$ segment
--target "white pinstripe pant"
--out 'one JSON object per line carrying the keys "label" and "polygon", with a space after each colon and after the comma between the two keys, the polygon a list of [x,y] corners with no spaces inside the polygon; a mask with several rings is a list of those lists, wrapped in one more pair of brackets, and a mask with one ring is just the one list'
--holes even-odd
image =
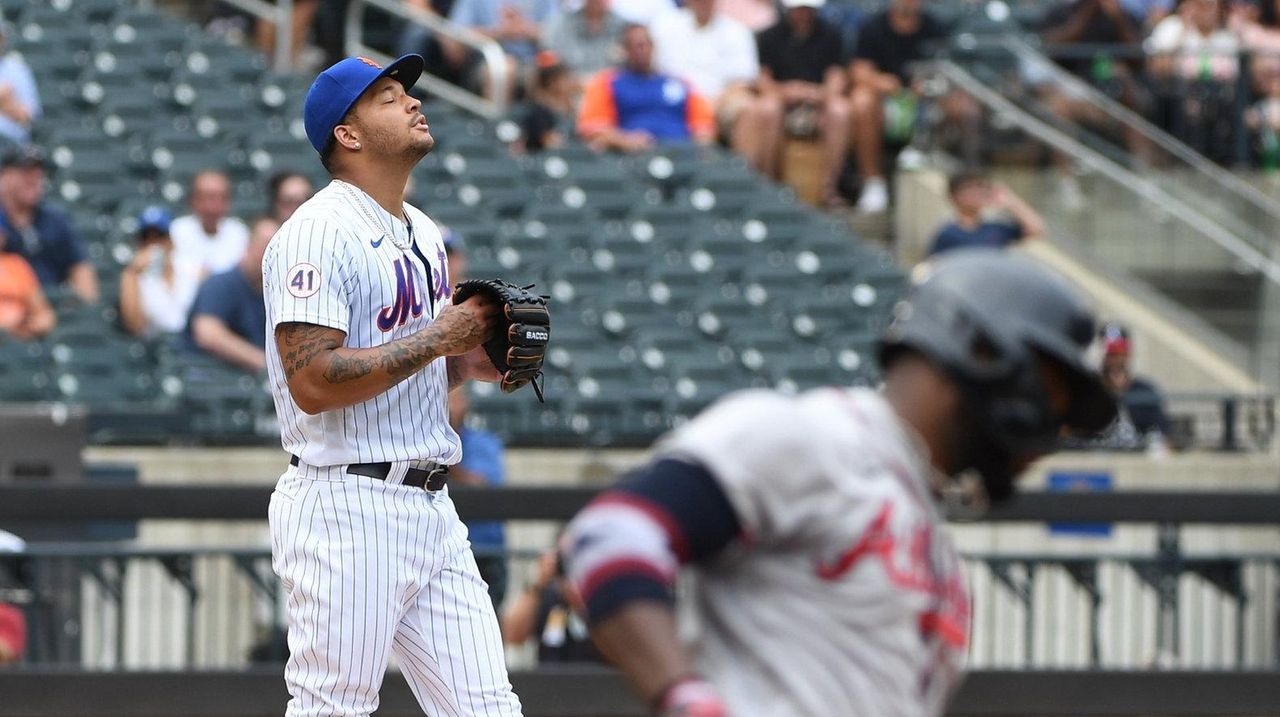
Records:
{"label": "white pinstripe pant", "polygon": [[394,474],[386,481],[344,474],[338,468],[291,467],[278,482],[269,507],[274,569],[287,591],[289,661],[284,675],[291,695],[286,717],[358,717],[373,713],[391,650],[395,652],[417,701],[430,717],[519,717],[522,708],[509,683],[496,616],[468,544],[465,528],[445,490],[434,493],[400,484]]}

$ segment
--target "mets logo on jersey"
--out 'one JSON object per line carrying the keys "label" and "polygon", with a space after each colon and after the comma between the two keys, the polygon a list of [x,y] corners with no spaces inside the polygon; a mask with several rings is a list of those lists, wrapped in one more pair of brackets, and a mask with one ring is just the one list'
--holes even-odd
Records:
{"label": "mets logo on jersey", "polygon": [[411,316],[415,318],[422,316],[424,306],[418,295],[414,271],[409,259],[405,257],[394,261],[396,293],[393,303],[389,306],[384,306],[376,317],[377,326],[383,332],[388,332],[406,324]]}

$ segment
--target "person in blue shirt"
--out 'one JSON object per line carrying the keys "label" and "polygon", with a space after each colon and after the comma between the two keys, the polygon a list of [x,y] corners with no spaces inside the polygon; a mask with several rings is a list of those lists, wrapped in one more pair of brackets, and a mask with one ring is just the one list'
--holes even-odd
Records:
{"label": "person in blue shirt", "polygon": [[77,298],[86,303],[96,303],[100,295],[96,272],[88,257],[86,248],[64,212],[47,204],[44,200],[46,181],[43,152],[38,147],[26,145],[9,149],[0,160],[0,229],[6,236],[5,250],[22,256],[30,263],[45,290],[66,283]]}
{"label": "person in blue shirt", "polygon": [[[463,452],[462,461],[450,468],[449,481],[455,484],[485,487],[498,487],[504,484],[503,444],[500,438],[489,431],[468,425],[466,420],[470,404],[468,394],[464,388],[449,393],[449,423],[460,436]],[[507,569],[505,556],[500,553],[506,548],[503,523],[495,521],[466,521],[471,545],[475,553],[480,575],[486,582],[495,611],[499,611],[507,589]]]}
{"label": "person in blue shirt", "polygon": [[[30,139],[30,129],[33,123],[40,118],[42,112],[37,85],[33,73],[20,55],[6,51],[0,59],[0,138],[16,144],[26,144]],[[3,34],[5,25],[4,18],[0,16],[0,52],[7,46],[7,37]]]}
{"label": "person in blue shirt", "polygon": [[249,246],[237,266],[227,271],[210,276],[201,286],[193,303],[187,329],[187,340],[190,348],[212,355],[247,371],[260,372],[265,369],[266,313],[262,293],[262,260],[268,244],[280,225],[274,218],[262,217],[252,222]]}
{"label": "person in blue shirt", "polygon": [[964,171],[953,176],[949,183],[949,194],[955,213],[955,219],[938,230],[929,252],[930,257],[953,249],[982,247],[1003,248],[1026,238],[1043,236],[1046,226],[1038,213],[1002,184],[993,184],[986,174],[974,171]]}
{"label": "person in blue shirt", "polygon": [[585,87],[577,121],[578,134],[594,149],[642,152],[657,143],[709,143],[715,140],[716,129],[713,109],[706,98],[702,97],[686,80],[658,72],[653,64],[654,45],[648,27],[632,24],[623,29],[621,43],[624,59],[621,66],[604,70],[592,77]]}

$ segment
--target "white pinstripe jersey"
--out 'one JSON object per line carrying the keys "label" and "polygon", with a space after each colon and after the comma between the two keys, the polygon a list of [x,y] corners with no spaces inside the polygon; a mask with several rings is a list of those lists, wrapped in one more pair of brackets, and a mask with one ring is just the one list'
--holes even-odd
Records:
{"label": "white pinstripe jersey", "polygon": [[[272,238],[263,260],[264,296],[268,321],[267,364],[284,449],[315,467],[386,461],[430,460],[452,465],[461,457],[460,439],[448,423],[446,361],[437,360],[384,393],[350,407],[309,415],[302,413],[290,395],[274,337],[274,327],[283,322],[301,322],[334,328],[346,332],[345,347],[372,348],[415,333],[427,326],[446,305],[442,290],[449,282],[443,242],[438,228],[424,213],[406,204],[403,209],[412,227],[387,212],[362,190],[336,179],[300,207]],[[397,248],[413,238],[420,253]]]}

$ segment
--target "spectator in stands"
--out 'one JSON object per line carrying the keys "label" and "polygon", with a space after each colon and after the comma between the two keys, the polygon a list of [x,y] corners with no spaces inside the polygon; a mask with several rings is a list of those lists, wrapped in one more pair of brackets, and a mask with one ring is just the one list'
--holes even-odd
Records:
{"label": "spectator in stands", "polygon": [[181,333],[186,326],[189,314],[204,275],[201,265],[188,257],[176,255],[170,235],[171,213],[163,207],[151,206],[143,210],[138,219],[138,247],[131,262],[121,273],[119,313],[122,324],[130,334],[141,337]]}
{"label": "spectator in stands", "polygon": [[44,294],[34,270],[22,256],[12,253],[4,253],[5,235],[0,231],[0,333],[21,340],[35,339],[47,334],[54,328],[56,321],[54,312]]}
{"label": "spectator in stands", "polygon": [[1270,78],[1280,73],[1280,0],[1236,0],[1231,5],[1228,17],[1228,28],[1238,36],[1242,49],[1252,53],[1250,68],[1255,89],[1261,94],[1267,94],[1267,85]]}
{"label": "spectator in stands", "polygon": [[1149,450],[1159,455],[1169,448],[1169,424],[1162,395],[1157,387],[1148,381],[1134,377],[1130,369],[1131,343],[1128,332],[1119,325],[1109,324],[1103,326],[1098,335],[1105,351],[1102,363],[1102,376],[1109,389],[1119,398],[1119,410],[1115,421],[1100,435],[1086,440],[1068,439],[1067,446],[1078,449],[1120,451]]}
{"label": "spectator in stands", "polygon": [[[826,0],[782,0],[786,12],[776,24],[757,35],[757,46],[760,65],[759,90],[765,101],[783,108],[785,132],[793,136],[806,136],[816,131],[821,137],[830,165],[823,179],[822,202],[828,206],[842,203],[836,183],[843,169],[848,142],[850,109],[847,97],[848,79],[843,65],[845,58],[840,31],[818,15]],[[776,162],[774,178],[780,170],[780,162]]]}
{"label": "spectator in stands", "polygon": [[660,143],[695,142],[705,144],[715,139],[715,122],[710,105],[687,81],[657,72],[653,64],[653,43],[648,29],[642,25],[630,25],[622,32],[624,63],[621,67],[600,72],[591,79],[585,90],[577,125],[578,133],[596,150],[642,151]]}
{"label": "spectator in stands", "polygon": [[[967,171],[955,174],[949,181],[949,193],[956,217],[938,231],[929,252],[930,256],[961,248],[989,247],[1002,248],[1027,238],[1043,237],[1045,225],[1038,213],[1001,183],[993,184],[985,172]],[[992,217],[992,213],[1003,213],[1006,217]]]}
{"label": "spectator in stands", "polygon": [[36,81],[32,72],[20,55],[7,51],[8,43],[5,29],[8,25],[0,15],[0,50],[4,53],[0,58],[0,139],[16,144],[26,144],[30,139],[30,127],[40,116],[42,111]]}
{"label": "spectator in stands", "polygon": [[99,288],[95,269],[88,259],[87,250],[65,213],[43,202],[46,186],[43,151],[33,146],[22,146],[9,149],[0,162],[0,230],[7,235],[6,250],[21,255],[28,261],[45,288],[67,284],[75,296],[85,303],[96,303],[99,297]]}
{"label": "spectator in stands", "polygon": [[1146,44],[1149,55],[1149,71],[1159,96],[1163,124],[1188,145],[1217,162],[1228,162],[1233,156],[1236,97],[1236,79],[1239,73],[1240,38],[1226,26],[1222,0],[1184,0],[1176,13],[1164,19],[1156,26]]}
{"label": "spectator in stands", "polygon": [[575,96],[578,92],[578,83],[574,74],[551,51],[539,52],[530,99],[525,105],[520,122],[521,138],[512,149],[516,154],[533,153],[562,146],[571,133],[572,117]]}
{"label": "spectator in stands", "polygon": [[541,39],[542,47],[557,54],[565,66],[582,81],[612,65],[617,61],[618,43],[627,22],[610,10],[609,0],[584,0],[581,8],[554,16],[545,24]]}
{"label": "spectator in stands", "polygon": [[247,371],[260,372],[265,368],[266,315],[262,295],[262,260],[267,246],[280,225],[271,217],[262,217],[254,221],[249,246],[236,266],[227,271],[210,276],[201,286],[196,296],[188,325],[189,343],[197,350],[210,354]]}
{"label": "spectator in stands", "polygon": [[200,263],[205,270],[212,274],[224,272],[234,268],[245,253],[249,238],[248,228],[237,218],[228,216],[231,197],[231,181],[225,173],[214,170],[204,170],[192,178],[189,200],[191,214],[177,218],[171,223],[170,233],[176,251]]}
{"label": "spectator in stands", "polygon": [[1280,68],[1271,71],[1263,81],[1263,96],[1246,111],[1245,118],[1246,125],[1252,133],[1261,166],[1264,172],[1273,173],[1280,171]]}
{"label": "spectator in stands", "polygon": [[[302,50],[310,33],[321,0],[292,0],[290,27],[289,65],[294,68],[298,68]],[[264,18],[257,18],[255,31],[257,44],[260,51],[268,58],[275,58],[277,32],[275,23]]]}
{"label": "spectator in stands", "polygon": [[1041,36],[1052,52],[1052,46],[1088,45],[1099,46],[1099,54],[1090,57],[1068,56],[1057,61],[1061,66],[1079,77],[1098,84],[1109,81],[1112,70],[1121,59],[1100,50],[1102,46],[1121,46],[1136,47],[1141,40],[1140,22],[1125,11],[1119,0],[1073,0],[1049,10],[1042,21]]}
{"label": "spectator in stands", "polygon": [[[477,487],[501,487],[504,483],[503,445],[501,440],[492,432],[467,424],[470,402],[466,387],[449,392],[449,423],[461,439],[463,455],[461,462],[451,467],[449,473],[449,483]],[[487,585],[495,610],[499,610],[506,593],[508,576],[506,558],[501,553],[505,548],[505,531],[502,523],[498,521],[467,522],[469,540],[476,553],[475,558],[481,576]]]}
{"label": "spectator in stands", "polygon": [[1237,77],[1239,65],[1237,54],[1241,48],[1238,35],[1226,26],[1222,0],[1184,0],[1177,12],[1161,21],[1152,32],[1147,45],[1150,55],[1150,70],[1155,76],[1163,78],[1176,77],[1184,80],[1229,83]]}
{"label": "spectator in stands", "polygon": [[455,0],[448,18],[453,22],[470,28],[499,42],[505,51],[516,60],[517,64],[530,62],[536,53],[542,23],[548,22],[558,11],[556,0]]}
{"label": "spectator in stands", "polygon": [[[851,71],[853,80],[852,105],[855,156],[863,185],[857,208],[860,213],[879,213],[887,210],[889,202],[888,188],[884,175],[883,145],[886,139],[905,146],[915,129],[919,92],[914,88],[910,74],[913,64],[929,58],[946,35],[944,26],[921,8],[922,0],[892,0],[887,8],[867,18],[859,31]],[[940,106],[950,118],[964,118],[968,125],[962,135],[968,143],[965,149],[966,161],[973,163],[979,159],[976,155],[978,109],[972,101],[957,93],[945,99]],[[893,113],[892,122],[886,121],[888,111]]]}
{"label": "spectator in stands", "polygon": [[288,220],[296,210],[314,194],[314,188],[309,178],[301,173],[285,171],[273,175],[268,182],[271,203],[269,213],[271,217],[281,224]]}
{"label": "spectator in stands", "polygon": [[777,177],[782,129],[782,106],[778,98],[756,94],[755,85],[759,75],[758,53],[754,37],[746,27],[716,10],[718,0],[687,0],[685,8],[672,10],[659,16],[651,26],[656,51],[655,65],[659,71],[688,80],[694,88],[712,104],[720,127],[726,131],[730,147],[764,175]]}
{"label": "spectator in stands", "polygon": [[514,646],[522,645],[531,638],[538,639],[538,660],[540,664],[579,662],[603,662],[590,638],[584,617],[585,611],[581,598],[563,574],[563,567],[555,550],[543,554],[538,561],[538,573],[534,582],[530,584],[516,597],[502,616],[501,629],[505,643]]}
{"label": "spectator in stands", "polygon": [[[1141,40],[1140,23],[1122,8],[1119,0],[1073,0],[1048,12],[1042,22],[1041,36],[1052,55],[1056,46],[1064,46],[1069,52],[1072,45],[1096,46],[1098,50],[1091,56],[1068,56],[1056,61],[1065,69],[1131,109],[1139,109],[1145,103],[1134,72],[1120,53],[1137,51]],[[1048,84],[1040,88],[1051,111],[1056,115],[1074,122],[1098,126],[1104,119],[1091,102],[1056,85]],[[1085,199],[1078,181],[1072,172],[1070,158],[1058,152],[1054,158],[1059,171],[1060,194],[1063,205],[1070,210],[1079,211],[1085,207]],[[1124,139],[1132,151],[1142,153],[1146,150],[1140,135],[1129,131]],[[1102,49],[1109,46],[1115,50]]]}
{"label": "spectator in stands", "polygon": [[1100,336],[1104,346],[1103,377],[1108,386],[1120,399],[1122,420],[1127,419],[1141,436],[1146,437],[1148,444],[1153,440],[1162,440],[1169,435],[1169,424],[1162,392],[1151,381],[1133,376],[1131,368],[1132,344],[1128,331],[1123,327],[1116,324],[1108,324],[1101,329]]}
{"label": "spectator in stands", "polygon": [[[397,56],[413,53],[421,54],[424,58],[426,71],[462,88],[478,93],[483,91],[485,80],[482,72],[483,62],[479,52],[454,40],[434,34],[424,26],[406,22],[398,44]],[[439,17],[448,18],[456,0],[405,0],[405,6]],[[339,61],[340,56],[329,63]]]}

